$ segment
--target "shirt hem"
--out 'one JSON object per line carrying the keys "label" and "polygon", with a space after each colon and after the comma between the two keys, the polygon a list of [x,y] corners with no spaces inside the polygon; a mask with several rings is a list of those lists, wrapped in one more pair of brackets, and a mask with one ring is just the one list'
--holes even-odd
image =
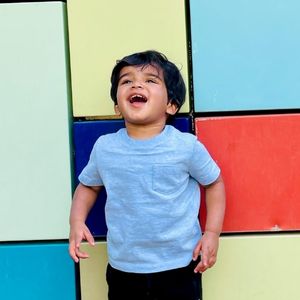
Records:
{"label": "shirt hem", "polygon": [[128,267],[128,265],[120,264],[115,264],[109,260],[109,264],[114,268],[120,271],[124,272],[133,273],[146,274],[155,273],[172,270],[175,269],[187,267],[191,262],[193,257],[189,257],[189,258],[183,261],[182,259],[179,260],[168,264],[164,264],[162,267],[161,265],[156,267],[151,266],[151,268],[143,268],[139,267],[138,269],[134,267]]}

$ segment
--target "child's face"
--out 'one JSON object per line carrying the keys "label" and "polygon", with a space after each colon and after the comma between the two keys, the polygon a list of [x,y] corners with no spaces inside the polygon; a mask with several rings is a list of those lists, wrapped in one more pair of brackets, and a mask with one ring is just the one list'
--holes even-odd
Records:
{"label": "child's face", "polygon": [[117,94],[117,100],[118,104],[116,107],[116,112],[121,114],[126,122],[133,124],[152,125],[165,123],[167,118],[167,113],[172,115],[176,113],[177,109],[175,105],[168,101],[167,89],[165,84],[162,70],[153,66],[149,65],[145,67],[137,66],[128,66],[123,68],[120,72]]}

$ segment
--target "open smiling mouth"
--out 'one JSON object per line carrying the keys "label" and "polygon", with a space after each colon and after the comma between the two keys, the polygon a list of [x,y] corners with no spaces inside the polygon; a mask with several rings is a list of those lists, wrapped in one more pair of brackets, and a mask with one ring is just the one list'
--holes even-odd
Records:
{"label": "open smiling mouth", "polygon": [[147,102],[147,98],[142,95],[138,94],[134,94],[136,95],[132,95],[129,99],[129,102],[132,103],[145,103]]}

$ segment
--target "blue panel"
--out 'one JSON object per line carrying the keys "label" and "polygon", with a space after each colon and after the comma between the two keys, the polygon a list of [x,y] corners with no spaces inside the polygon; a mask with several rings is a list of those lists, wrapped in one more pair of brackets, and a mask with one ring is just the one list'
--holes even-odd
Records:
{"label": "blue panel", "polygon": [[[99,121],[74,122],[73,127],[75,158],[75,175],[78,184],[78,176],[84,167],[88,162],[91,150],[98,137],[102,135],[114,132],[124,127],[124,122],[121,120],[103,120]],[[105,189],[102,189],[93,208],[88,217],[86,222],[91,231],[94,236],[105,236],[107,231],[104,215],[104,208],[106,200],[106,194]],[[186,117],[177,117],[170,123],[183,132],[191,132],[191,120]]]}
{"label": "blue panel", "polygon": [[175,117],[170,123],[170,125],[172,125],[179,130],[183,132],[191,132],[192,128],[191,122],[192,123],[190,118],[186,117]]}
{"label": "blue panel", "polygon": [[211,111],[225,111],[300,108],[300,102],[300,41],[299,37],[300,27],[299,13],[300,9],[300,0],[267,0],[263,1],[257,0],[248,1],[244,0],[191,0],[191,26],[195,108],[196,112]]}
{"label": "blue panel", "polygon": [[0,299],[40,300],[57,299],[72,300],[76,299],[75,278],[75,271],[74,264],[68,254],[68,244],[64,243],[42,244],[23,244],[6,245],[4,244],[0,245]]}
{"label": "blue panel", "polygon": [[[107,121],[94,121],[78,122],[74,122],[73,127],[74,144],[75,158],[75,170],[76,184],[78,184],[78,177],[82,170],[88,162],[91,150],[94,144],[98,138],[102,135],[115,132],[120,129],[124,127],[124,122],[121,120],[111,120]],[[104,215],[104,208],[106,200],[106,193],[105,189],[102,189],[92,210],[91,210],[86,223],[89,228],[94,236],[105,236],[107,231]]]}

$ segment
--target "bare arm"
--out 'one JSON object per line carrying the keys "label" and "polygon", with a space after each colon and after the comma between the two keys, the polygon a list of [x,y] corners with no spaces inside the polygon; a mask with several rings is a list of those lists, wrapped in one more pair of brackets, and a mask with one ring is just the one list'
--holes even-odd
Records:
{"label": "bare arm", "polygon": [[87,258],[88,254],[80,251],[80,245],[83,239],[84,240],[88,241],[90,245],[94,245],[94,240],[92,235],[89,230],[85,224],[86,219],[90,210],[93,206],[96,200],[98,194],[102,186],[92,187],[86,186],[80,183],[77,187],[74,194],[71,208],[70,219],[69,253],[75,262],[78,262],[80,258]]}
{"label": "bare arm", "polygon": [[219,237],[222,230],[223,221],[225,212],[225,191],[223,179],[220,175],[219,178],[213,183],[205,187],[206,201],[207,214],[207,218],[205,227],[205,231],[201,239],[198,243],[193,254],[193,258],[195,261],[201,252],[201,261],[195,269],[195,272],[204,272],[208,268],[212,267],[215,263],[217,258],[217,254],[219,243]]}

